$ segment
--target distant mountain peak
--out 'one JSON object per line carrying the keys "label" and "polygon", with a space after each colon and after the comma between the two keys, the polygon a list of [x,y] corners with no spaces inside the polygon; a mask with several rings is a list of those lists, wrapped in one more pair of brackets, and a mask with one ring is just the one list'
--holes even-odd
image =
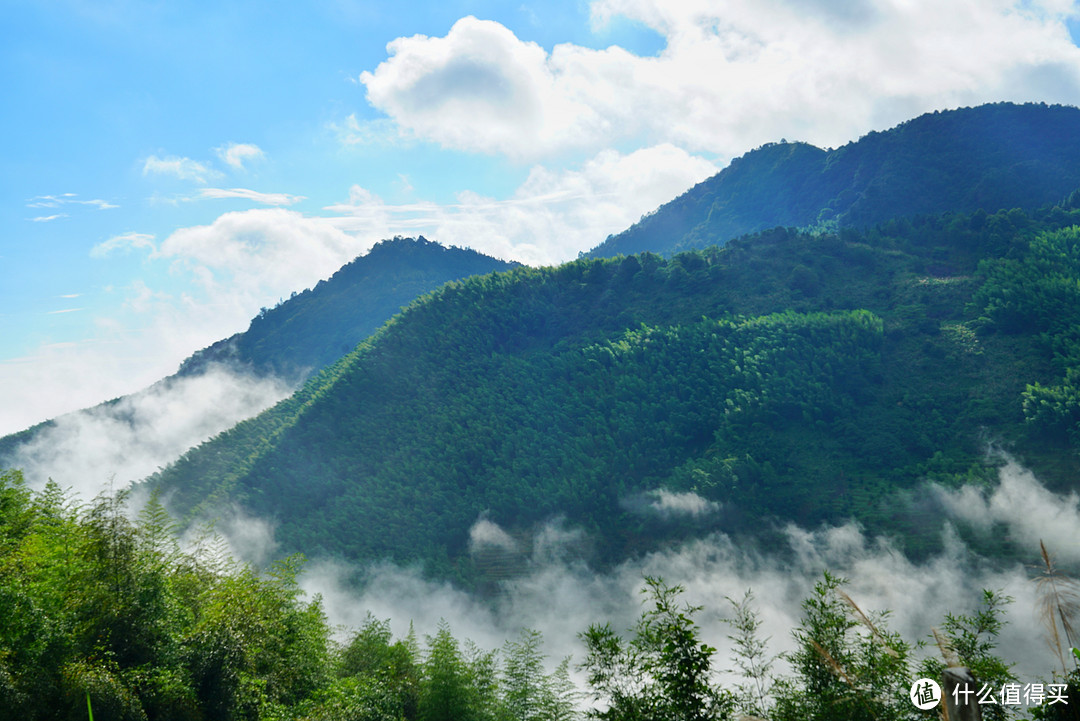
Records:
{"label": "distant mountain peak", "polygon": [[1030,209],[1059,202],[1080,185],[1080,109],[1069,106],[1000,103],[924,114],[886,131],[875,131],[830,152],[802,142],[769,143],[734,159],[728,167],[648,215],[632,227],[605,240],[587,255],[600,258],[649,251],[665,254],[722,243],[735,237],[776,227],[810,227],[828,223],[840,227],[867,227],[895,217],[948,212],[994,211],[1014,207]]}

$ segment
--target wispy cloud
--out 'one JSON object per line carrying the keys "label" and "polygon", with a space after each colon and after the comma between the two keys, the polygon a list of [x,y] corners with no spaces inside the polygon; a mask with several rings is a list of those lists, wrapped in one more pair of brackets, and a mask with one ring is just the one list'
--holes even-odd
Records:
{"label": "wispy cloud", "polygon": [[215,149],[216,155],[227,165],[236,170],[246,170],[245,164],[247,161],[264,159],[265,155],[261,148],[253,144],[242,144],[231,142],[225,146]]}
{"label": "wispy cloud", "polygon": [[144,162],[143,169],[143,175],[170,175],[183,180],[190,180],[202,184],[213,178],[220,177],[221,173],[211,168],[205,164],[186,157],[170,156],[163,158],[151,154]]}
{"label": "wispy cloud", "polygon": [[101,405],[59,417],[51,427],[36,435],[30,442],[16,448],[11,456],[0,461],[23,469],[31,485],[41,487],[50,477],[65,487],[72,486],[86,499],[93,497],[111,479],[121,486],[144,477],[172,461],[190,447],[277,402],[290,391],[289,386],[273,378],[254,378],[233,369],[214,366],[199,376],[169,379],[108,405]]}
{"label": "wispy cloud", "polygon": [[372,120],[360,121],[354,113],[346,117],[342,123],[330,122],[327,127],[337,138],[340,143],[346,146],[402,146],[410,143],[407,137],[403,135],[397,124],[387,118],[380,118]]}
{"label": "wispy cloud", "polygon": [[152,251],[156,249],[153,242],[154,235],[130,232],[112,237],[93,247],[90,252],[91,257],[102,258],[116,251],[127,252],[136,249],[147,249]]}
{"label": "wispy cloud", "polygon": [[120,206],[101,199],[97,199],[79,200],[77,194],[71,193],[65,193],[58,195],[53,195],[37,196],[31,199],[27,203],[27,207],[34,208],[57,208],[67,205],[84,205],[97,207],[100,210],[114,209]]}
{"label": "wispy cloud", "polygon": [[221,189],[217,188],[204,188],[199,191],[200,198],[223,199],[242,199],[249,200],[267,205],[282,206],[291,205],[305,199],[305,197],[286,193],[266,193],[244,188]]}
{"label": "wispy cloud", "polygon": [[29,219],[33,222],[50,222],[62,218],[69,217],[67,213],[60,213],[47,216],[40,216]]}
{"label": "wispy cloud", "polygon": [[51,315],[68,313],[81,311],[86,309],[81,307],[79,308],[73,308],[51,311],[47,312],[47,314]]}
{"label": "wispy cloud", "polygon": [[667,143],[625,154],[610,150],[601,152],[577,169],[550,169],[540,165],[533,167],[524,183],[508,198],[499,199],[468,191],[459,192],[456,203],[417,202],[391,205],[361,186],[352,187],[347,201],[323,208],[340,216],[332,221],[340,228],[365,237],[423,234],[444,244],[468,247],[495,256],[535,264],[560,263],[601,242],[608,234],[621,231],[661,204],[718,171],[714,164]]}

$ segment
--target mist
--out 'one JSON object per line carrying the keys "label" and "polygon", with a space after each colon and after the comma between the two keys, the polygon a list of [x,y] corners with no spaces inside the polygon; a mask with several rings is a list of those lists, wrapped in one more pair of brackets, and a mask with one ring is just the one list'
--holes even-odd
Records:
{"label": "mist", "polygon": [[[932,490],[943,523],[927,532],[941,535],[943,552],[919,563],[908,559],[889,538],[874,538],[856,523],[808,529],[790,525],[783,530],[786,548],[769,555],[741,545],[722,533],[626,561],[604,574],[575,559],[584,534],[557,520],[527,541],[506,531],[488,518],[478,518],[472,536],[474,554],[498,547],[527,557],[524,573],[499,582],[497,591],[482,598],[442,582],[425,579],[420,569],[381,563],[359,566],[313,559],[301,576],[301,586],[311,596],[318,594],[342,641],[369,616],[390,620],[395,635],[404,637],[412,626],[419,638],[436,633],[440,620],[446,620],[457,639],[470,639],[483,649],[497,649],[527,628],[541,631],[550,666],[568,656],[579,665],[586,654],[578,635],[592,624],[610,623],[617,632],[629,632],[645,607],[645,575],[685,587],[684,601],[703,608],[697,615],[702,641],[719,649],[713,663],[721,681],[738,682],[732,671],[731,602],[750,588],[772,655],[794,650],[791,633],[802,617],[801,605],[825,570],[848,579],[847,593],[867,614],[889,611],[882,624],[911,643],[927,642],[916,658],[938,655],[931,629],[941,626],[946,614],[974,614],[985,588],[1013,598],[1004,611],[1005,626],[997,641],[997,651],[1013,668],[1021,684],[1050,678],[1057,664],[1036,614],[1038,600],[1032,570],[1021,563],[1001,564],[982,557],[960,539],[955,524],[985,522],[985,515],[1017,532],[1025,543],[1032,539],[1031,564],[1039,560],[1038,539],[1031,519],[1043,516],[1053,522],[1041,525],[1048,548],[1067,556],[1077,551],[1063,541],[1080,537],[1080,520],[1076,496],[1053,494],[1011,458],[1000,470],[1000,484],[991,491],[968,487],[956,491]],[[774,671],[783,676],[789,670],[780,659]]]}
{"label": "mist", "polygon": [[70,488],[85,500],[110,487],[120,489],[151,474],[180,457],[188,449],[277,403],[294,390],[288,384],[273,377],[256,377],[223,365],[213,365],[200,375],[168,378],[143,391],[122,398],[115,402],[61,416],[0,461],[0,467],[21,468],[31,488],[39,489],[51,478],[64,488]]}

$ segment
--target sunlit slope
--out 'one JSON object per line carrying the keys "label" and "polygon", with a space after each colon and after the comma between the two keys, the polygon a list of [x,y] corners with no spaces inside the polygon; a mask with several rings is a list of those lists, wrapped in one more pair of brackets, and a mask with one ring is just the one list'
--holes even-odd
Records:
{"label": "sunlit slope", "polygon": [[260,373],[272,373],[288,377],[302,376],[330,365],[351,350],[412,300],[449,281],[515,267],[517,263],[502,261],[469,249],[446,247],[421,238],[397,238],[380,242],[364,255],[345,265],[331,277],[263,312],[252,320],[247,330],[197,352],[182,364],[181,374],[197,372],[211,362],[239,363]]}
{"label": "sunlit slope", "polygon": [[[279,377],[294,388],[311,374],[338,360],[415,298],[448,281],[514,267],[516,263],[502,261],[468,249],[445,247],[423,239],[397,238],[377,243],[370,251],[347,264],[328,279],[285,300],[253,319],[248,329],[198,351],[182,363],[177,374],[164,379],[145,391],[118,398],[58,420],[72,422],[68,425],[95,426],[95,422],[138,430],[140,421],[130,410],[144,404],[145,397],[168,398],[187,410],[182,389],[186,380],[204,373],[215,365],[223,365],[232,376]],[[35,445],[45,446],[38,453],[49,453],[48,434],[56,429],[57,423],[51,420],[21,432],[0,438],[0,467],[18,464],[20,448]],[[71,430],[58,432],[61,437],[70,437]],[[109,427],[103,427],[99,434],[110,434]],[[162,465],[176,456],[159,460]],[[80,413],[93,418],[74,418]]]}
{"label": "sunlit slope", "polygon": [[885,132],[876,132],[829,152],[801,142],[769,144],[734,160],[727,168],[646,217],[626,231],[610,237],[591,252],[596,258],[649,251],[663,254],[725,242],[730,238],[779,226],[800,227],[827,224],[863,228],[896,217],[953,211],[968,212],[1016,208],[1031,209],[1058,202],[1080,184],[1080,110],[1073,107],[1000,104],[923,115]]}
{"label": "sunlit slope", "polygon": [[455,282],[420,300],[291,399],[195,450],[154,479],[181,512],[214,511],[233,501],[277,523],[277,538],[288,548],[355,559],[423,560],[432,568],[470,573],[469,530],[481,518],[498,524],[523,541],[552,519],[585,531],[582,549],[605,561],[707,530],[761,531],[767,519],[808,523],[856,517],[877,530],[903,534],[914,552],[935,544],[913,491],[927,477],[946,484],[993,478],[983,459],[988,440],[1006,444],[1054,482],[1078,470],[1068,433],[1025,418],[1024,393],[1030,383],[1054,384],[1061,375],[1043,336],[1000,324],[1009,318],[990,307],[1014,293],[1007,272],[1039,234],[1080,221],[1080,213],[1057,208],[1032,217],[1019,211],[896,222],[866,233],[816,236],[780,230],[664,260],[654,255],[579,261],[556,268],[522,269]]}

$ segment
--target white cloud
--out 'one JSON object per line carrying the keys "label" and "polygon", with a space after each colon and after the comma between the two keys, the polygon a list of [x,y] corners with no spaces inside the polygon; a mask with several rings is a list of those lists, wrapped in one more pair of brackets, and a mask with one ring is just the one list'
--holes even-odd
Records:
{"label": "white cloud", "polygon": [[715,165],[671,145],[660,145],[624,155],[612,150],[603,151],[576,170],[553,170],[537,165],[509,199],[500,200],[465,191],[458,194],[457,203],[445,205],[421,202],[402,205],[389,205],[365,189],[354,185],[348,202],[329,206],[327,210],[347,215],[333,222],[363,237],[423,234],[444,244],[467,247],[502,258],[510,258],[533,264],[551,264],[574,258],[578,252],[598,245],[608,234],[621,231],[653,209],[718,171]]}
{"label": "white cloud", "polygon": [[304,199],[304,196],[293,195],[285,193],[265,193],[253,190],[241,188],[224,189],[216,188],[204,188],[199,191],[200,197],[214,199],[242,199],[249,200],[267,205],[281,206],[294,204]]}
{"label": "white cloud", "polygon": [[491,548],[509,552],[515,552],[519,551],[518,543],[505,531],[501,527],[487,519],[481,518],[469,529],[469,545],[470,551],[475,552]]}
{"label": "white cloud", "polygon": [[95,206],[100,210],[114,209],[120,206],[101,199],[77,200],[77,194],[71,193],[65,193],[58,196],[51,195],[41,196],[36,196],[27,203],[27,207],[35,208],[42,207],[54,208],[71,204]]}
{"label": "white cloud", "polygon": [[47,216],[38,216],[31,219],[32,222],[48,222],[69,216],[65,213],[60,213]]}
{"label": "white cloud", "polygon": [[93,247],[90,252],[91,257],[101,258],[117,251],[126,253],[136,249],[145,249],[154,250],[154,235],[131,232],[112,237]]}
{"label": "white cloud", "polygon": [[347,146],[359,145],[370,146],[397,146],[409,144],[407,139],[403,137],[398,127],[391,120],[384,118],[364,121],[360,121],[354,113],[346,117],[344,123],[331,122],[327,124],[328,129],[335,135],[340,143]]}
{"label": "white cloud", "polygon": [[720,509],[720,504],[706,499],[693,492],[673,493],[662,488],[650,494],[653,498],[651,507],[654,511],[662,516],[686,516],[697,517],[713,513]]}
{"label": "white cloud", "polygon": [[1080,496],[1075,492],[1056,494],[1044,487],[1030,471],[1020,466],[1013,458],[1005,456],[1006,461],[999,471],[999,484],[989,493],[970,485],[954,491],[934,486],[934,491],[947,511],[957,518],[981,530],[990,531],[994,523],[1004,525],[1011,539],[1035,553],[1041,540],[1052,553],[1069,563],[1080,563],[1080,546],[1076,543],[1080,526]]}
{"label": "white cloud", "polygon": [[617,47],[595,50],[569,44],[556,45],[549,53],[497,23],[465,17],[443,37],[412,36],[388,44],[389,59],[360,77],[370,103],[393,119],[403,132],[453,148],[531,159],[570,148],[598,149],[621,139],[645,138],[650,143],[667,142],[728,157],[782,136],[834,147],[875,128],[885,128],[928,110],[1002,100],[1080,103],[1080,50],[1072,43],[1064,20],[1078,15],[1075,3],[1010,1],[943,3],[932,0],[867,0],[857,3],[781,0],[734,0],[721,4],[700,0],[673,3],[656,0],[599,0],[591,5],[594,23],[601,25],[617,15],[640,21],[661,33],[668,43],[658,57],[638,57]]}
{"label": "white cloud", "polygon": [[254,379],[223,367],[213,367],[201,376],[180,378],[161,383],[109,405],[80,411],[58,418],[53,426],[38,434],[31,443],[19,447],[11,458],[2,459],[5,465],[22,469],[32,486],[39,488],[50,478],[79,492],[83,500],[89,500],[111,481],[119,488],[149,475],[174,460],[191,447],[276,403],[290,391],[288,386],[273,378]]}
{"label": "white cloud", "polygon": [[305,288],[330,275],[342,265],[369,249],[376,241],[364,242],[338,229],[326,219],[306,217],[294,211],[275,208],[224,213],[209,225],[189,227],[177,230],[164,241],[153,257],[168,259],[192,273],[217,307],[229,306],[232,317],[246,319],[252,317],[266,297],[287,296],[292,291]]}
{"label": "white cloud", "polygon": [[[719,649],[713,664],[722,684],[733,683],[731,628],[725,621],[733,615],[725,597],[741,598],[745,589],[752,589],[762,625],[759,637],[767,641],[770,655],[795,650],[792,634],[803,614],[801,605],[825,570],[851,580],[845,590],[864,612],[891,611],[886,626],[909,642],[926,641],[947,613],[970,614],[977,608],[984,587],[1015,598],[1015,604],[1007,607],[998,649],[1006,660],[1015,662],[1022,681],[1045,677],[1055,662],[1041,639],[1042,631],[1032,610],[1037,603],[1036,589],[1021,565],[992,569],[952,541],[945,553],[916,563],[908,559],[887,541],[872,541],[856,525],[810,530],[792,527],[787,532],[787,547],[772,554],[760,552],[721,534],[625,562],[603,573],[589,567],[581,558],[552,561],[534,557],[522,565],[523,573],[501,582],[492,600],[480,599],[450,585],[423,579],[418,571],[383,563],[359,569],[316,558],[299,581],[309,595],[320,594],[331,623],[359,627],[369,612],[377,619],[390,619],[394,633],[402,637],[413,627],[418,635],[433,634],[444,619],[458,639],[473,639],[481,648],[496,649],[524,628],[541,630],[550,666],[570,654],[575,665],[584,660],[585,650],[578,635],[591,624],[609,622],[618,634],[632,628],[644,607],[643,576],[662,578],[667,584],[684,586],[683,601],[705,607],[694,617],[701,629],[701,641]],[[917,659],[938,654],[932,644],[915,652]],[[365,581],[360,592],[351,589],[347,581],[358,577]],[[774,670],[782,675],[790,672],[782,658]],[[578,672],[576,680],[581,687],[585,678]]]}
{"label": "white cloud", "polygon": [[191,180],[201,184],[206,183],[209,178],[219,177],[221,173],[200,162],[185,157],[171,156],[160,158],[155,155],[151,155],[145,161],[143,167],[143,175],[171,175],[183,180]]}
{"label": "white cloud", "polygon": [[226,145],[215,150],[219,158],[229,166],[237,170],[246,170],[245,163],[250,160],[257,160],[265,158],[265,154],[257,145],[251,144],[240,144],[231,142]]}
{"label": "white cloud", "polygon": [[89,340],[43,346],[20,362],[7,362],[0,376],[0,396],[8,401],[0,406],[0,434],[18,431],[42,420],[140,390],[174,372],[180,362],[195,350],[245,329],[261,307],[268,306],[327,277],[376,242],[356,238],[336,228],[327,219],[309,218],[294,211],[274,208],[225,213],[209,225],[179,229],[155,246],[152,235],[129,233],[104,241],[90,252],[101,259],[117,252],[144,251],[149,263],[166,262],[171,273],[186,278],[187,291],[170,294],[139,279],[114,291],[123,298],[122,306],[94,315]]}

